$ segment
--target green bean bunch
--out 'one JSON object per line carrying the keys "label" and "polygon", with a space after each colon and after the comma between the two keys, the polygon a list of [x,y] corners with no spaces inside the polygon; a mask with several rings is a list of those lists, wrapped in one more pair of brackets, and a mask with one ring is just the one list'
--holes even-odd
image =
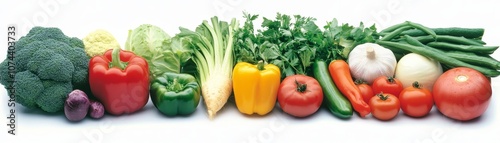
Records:
{"label": "green bean bunch", "polygon": [[414,53],[429,57],[440,62],[445,70],[457,67],[468,67],[478,71],[489,77],[495,77],[500,75],[500,61],[499,61],[490,56],[497,50],[499,46],[486,46],[486,42],[482,41],[482,37],[484,33],[484,29],[480,28],[462,28],[458,27],[440,28],[429,28],[420,24],[408,21],[392,26],[382,30],[377,34],[383,37],[377,41],[377,43],[393,51],[397,58],[399,59],[406,54],[410,53]]}

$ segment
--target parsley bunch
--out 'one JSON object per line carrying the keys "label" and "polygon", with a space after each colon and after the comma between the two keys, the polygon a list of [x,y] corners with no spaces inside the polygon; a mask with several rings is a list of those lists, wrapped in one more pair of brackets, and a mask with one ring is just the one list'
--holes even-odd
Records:
{"label": "parsley bunch", "polygon": [[235,64],[238,62],[248,62],[254,64],[263,61],[278,66],[282,71],[282,78],[292,75],[299,74],[310,75],[312,63],[317,60],[330,61],[334,59],[347,59],[349,53],[356,45],[368,42],[373,42],[377,39],[375,26],[365,28],[361,22],[360,27],[354,27],[347,24],[339,25],[336,19],[334,19],[325,25],[323,30],[315,23],[316,19],[312,17],[306,17],[298,15],[291,16],[279,13],[278,12],[275,19],[271,19],[264,17],[261,25],[261,29],[255,29],[254,22],[259,16],[245,13],[244,12],[245,24],[235,34],[234,52]]}

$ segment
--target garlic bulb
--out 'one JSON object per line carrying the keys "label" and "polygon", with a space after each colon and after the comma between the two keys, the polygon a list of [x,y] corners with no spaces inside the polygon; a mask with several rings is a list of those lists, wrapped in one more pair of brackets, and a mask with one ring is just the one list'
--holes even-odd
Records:
{"label": "garlic bulb", "polygon": [[348,58],[348,62],[352,76],[356,79],[364,80],[370,85],[376,77],[383,76],[394,76],[394,74],[397,62],[394,53],[390,50],[379,45],[374,43],[367,43],[361,44],[356,46],[349,54]]}

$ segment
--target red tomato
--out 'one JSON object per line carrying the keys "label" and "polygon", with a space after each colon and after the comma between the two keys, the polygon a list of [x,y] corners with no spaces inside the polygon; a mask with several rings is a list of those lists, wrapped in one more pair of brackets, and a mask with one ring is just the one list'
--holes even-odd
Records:
{"label": "red tomato", "polygon": [[464,67],[457,67],[449,70],[442,74],[435,82],[432,93],[437,108],[441,113],[450,118],[462,121],[470,120],[481,116],[486,110],[489,105],[490,99],[492,95],[492,88],[489,80],[481,73],[473,69]]}
{"label": "red tomato", "polygon": [[364,101],[367,103],[369,102],[371,98],[375,95],[370,85],[369,85],[365,82],[358,80],[356,80],[356,84],[359,89]]}
{"label": "red tomato", "polygon": [[284,112],[296,117],[305,117],[311,115],[317,111],[321,105],[323,98],[323,93],[322,89],[317,80],[309,76],[301,75],[293,75],[287,77],[282,81],[278,90],[278,101],[281,107]]}
{"label": "red tomato", "polygon": [[370,99],[370,100],[369,104],[371,108],[371,112],[374,117],[380,120],[390,120],[397,116],[399,112],[400,108],[400,103],[397,97],[391,94],[385,93],[381,94],[378,94]]}
{"label": "red tomato", "polygon": [[416,82],[414,82],[412,86],[406,88],[402,91],[401,92],[398,99],[400,100],[401,106],[402,111],[407,115],[413,117],[422,117],[428,114],[432,108],[433,106],[433,98],[431,93],[428,89],[424,88]]}
{"label": "red tomato", "polygon": [[384,93],[388,93],[398,97],[400,93],[403,89],[403,87],[402,83],[398,79],[391,77],[384,76],[380,76],[373,81],[372,85],[372,89],[374,94],[378,94],[382,92]]}

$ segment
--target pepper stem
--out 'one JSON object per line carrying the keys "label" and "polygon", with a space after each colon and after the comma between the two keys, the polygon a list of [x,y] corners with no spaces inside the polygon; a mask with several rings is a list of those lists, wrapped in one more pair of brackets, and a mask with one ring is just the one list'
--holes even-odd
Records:
{"label": "pepper stem", "polygon": [[257,66],[258,70],[261,70],[259,71],[265,70],[264,65],[265,67],[265,64],[262,60],[258,62]]}
{"label": "pepper stem", "polygon": [[112,60],[110,64],[110,68],[112,67],[116,67],[122,70],[124,70],[127,65],[125,64],[127,63],[121,62],[120,57],[120,50],[122,49],[118,48],[114,48],[116,49],[113,49],[112,54]]}
{"label": "pepper stem", "polygon": [[380,93],[376,95],[376,96],[380,98],[380,99],[384,101],[388,99],[389,96],[388,95],[384,96],[383,92]]}
{"label": "pepper stem", "polygon": [[183,85],[178,82],[178,78],[174,78],[172,82],[168,88],[169,90],[177,93],[178,92],[182,91],[183,87],[184,89]]}
{"label": "pepper stem", "polygon": [[307,89],[307,84],[305,84],[299,83],[296,79],[295,82],[297,86],[297,91],[301,92],[302,93],[306,91]]}

